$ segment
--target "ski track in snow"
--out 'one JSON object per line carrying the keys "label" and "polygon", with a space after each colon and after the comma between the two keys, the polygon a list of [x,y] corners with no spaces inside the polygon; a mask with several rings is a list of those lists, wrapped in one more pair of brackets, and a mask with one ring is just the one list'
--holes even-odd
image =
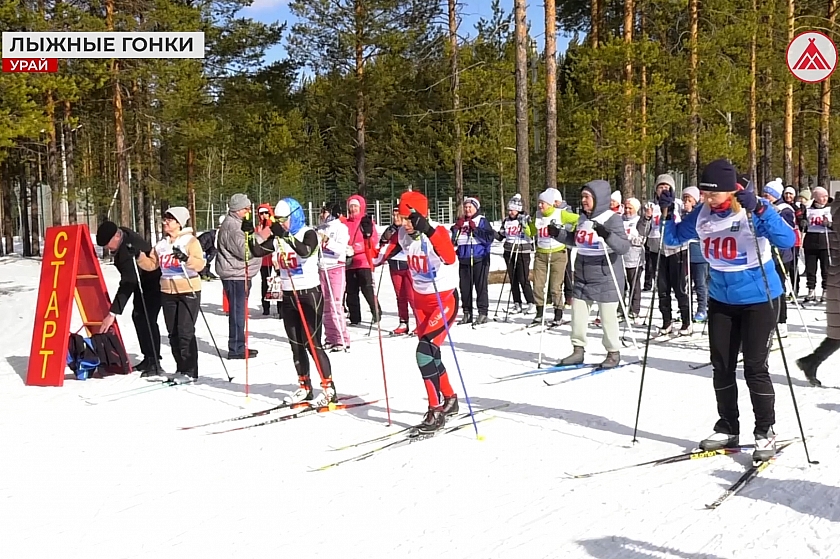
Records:
{"label": "ski track in snow", "polygon": [[[218,420],[275,405],[297,382],[281,321],[259,315],[259,288],[251,293],[251,344],[261,354],[249,363],[250,402],[245,402],[245,362],[227,362],[234,381],[228,384],[202,320],[198,320],[201,384],[166,389],[90,406],[80,396],[94,399],[146,383],[134,375],[78,382],[69,376],[63,388],[24,387],[40,261],[0,258],[0,329],[7,333],[0,369],[0,436],[5,450],[0,469],[0,556],[6,558],[84,557],[88,559],[278,557],[323,553],[349,558],[481,558],[712,559],[837,558],[840,554],[840,455],[840,391],[811,389],[795,367],[791,372],[812,458],[822,463],[808,466],[800,443],[792,446],[769,468],[716,511],[704,510],[751,464],[748,453],[628,470],[581,479],[565,479],[565,472],[584,473],[659,458],[688,450],[710,432],[716,418],[710,367],[692,371],[688,364],[708,362],[707,342],[700,336],[651,346],[636,444],[631,442],[641,373],[638,364],[549,389],[541,381],[581,371],[488,385],[496,377],[535,368],[540,340],[524,332],[501,335],[532,318],[519,316],[478,329],[453,327],[453,337],[474,409],[510,403],[478,428],[485,439],[478,442],[471,427],[318,473],[307,470],[366,451],[367,446],[335,452],[329,449],[387,433],[377,331],[351,327],[351,352],[330,354],[339,393],[380,401],[372,405],[232,433],[209,435],[213,427],[180,432],[177,428]],[[425,408],[424,391],[414,358],[416,338],[383,338],[394,429],[418,422]],[[799,435],[779,351],[769,357],[777,394],[777,431],[782,439]],[[228,319],[221,312],[221,282],[204,282],[203,308],[225,355]],[[544,362],[553,363],[570,352],[569,324],[543,335]],[[788,364],[810,350],[796,311],[791,308]],[[398,325],[392,285],[386,273],[381,290],[384,332]],[[742,442],[751,443],[752,415],[747,388],[741,379]],[[137,357],[138,347],[128,310],[120,321],[130,356]],[[837,354],[819,370],[823,383],[840,385]],[[591,327],[587,359],[594,363],[603,358],[599,329]],[[823,336],[822,307],[803,310],[815,337]],[[442,355],[467,410],[448,343]],[[119,280],[112,265],[103,266],[112,294]],[[173,363],[164,334],[163,366],[172,372]],[[491,318],[501,285],[491,286]],[[633,348],[625,348],[623,357],[633,359]]]}

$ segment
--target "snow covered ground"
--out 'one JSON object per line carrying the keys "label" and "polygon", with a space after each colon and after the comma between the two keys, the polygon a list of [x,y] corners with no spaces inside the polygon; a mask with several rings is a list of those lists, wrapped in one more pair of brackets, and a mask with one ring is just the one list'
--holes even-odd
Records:
{"label": "snow covered ground", "polygon": [[[482,441],[469,429],[376,454],[370,459],[321,472],[307,471],[366,449],[330,450],[417,422],[425,408],[424,391],[414,358],[415,339],[384,338],[383,345],[394,426],[387,428],[377,334],[354,328],[351,353],[330,355],[338,392],[378,403],[226,434],[209,435],[206,428],[179,432],[178,428],[226,418],[273,405],[297,385],[291,355],[280,320],[260,316],[258,288],[251,293],[251,345],[261,352],[249,365],[250,400],[246,400],[244,362],[228,362],[234,382],[227,382],[205,326],[199,321],[201,383],[157,391],[91,406],[82,399],[148,384],[136,375],[66,382],[63,388],[24,387],[40,261],[0,258],[0,331],[5,332],[0,371],[0,558],[248,558],[318,556],[353,558],[564,558],[795,559],[840,557],[840,390],[810,388],[795,367],[791,372],[814,467],[807,465],[801,443],[791,447],[743,491],[714,512],[704,509],[749,466],[749,455],[732,455],[577,479],[564,477],[682,453],[710,433],[716,417],[710,367],[693,370],[689,365],[709,361],[704,337],[651,345],[640,418],[639,444],[631,444],[640,377],[637,365],[554,387],[545,387],[542,378],[565,378],[574,372],[493,384],[494,377],[534,368],[541,340],[508,324],[492,323],[480,329],[456,326],[451,334],[474,408],[510,404],[479,424]],[[774,351],[770,361],[777,392],[777,430],[782,438],[799,435],[780,354]],[[220,282],[203,283],[203,310],[224,353],[227,341],[227,318],[222,314]],[[569,353],[568,325],[541,339],[550,363]],[[810,350],[797,313],[791,312],[788,363]],[[386,271],[380,294],[385,311],[383,329],[396,327],[395,300]],[[746,388],[740,380],[744,442],[751,442],[752,415]],[[811,332],[820,337],[825,327],[821,308],[803,311]],[[837,355],[820,369],[824,384],[840,385]],[[587,359],[596,363],[604,356],[599,331],[593,327]],[[129,317],[120,320],[130,355],[139,351]],[[442,356],[456,382],[457,374],[450,348]],[[109,264],[104,271],[113,294],[118,276]],[[163,365],[172,370],[173,362],[165,346]],[[491,315],[501,286],[493,285]]]}

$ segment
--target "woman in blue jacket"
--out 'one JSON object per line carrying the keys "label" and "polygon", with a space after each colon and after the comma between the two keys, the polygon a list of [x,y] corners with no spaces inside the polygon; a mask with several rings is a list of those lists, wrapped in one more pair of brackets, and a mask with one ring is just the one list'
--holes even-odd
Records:
{"label": "woman in blue jacket", "polygon": [[[784,291],[771,254],[771,245],[783,249],[791,248],[795,241],[794,232],[766,200],[759,199],[752,190],[738,190],[736,170],[727,160],[715,160],[704,169],[699,187],[705,194],[704,201],[678,223],[668,220],[665,227],[665,243],[680,244],[698,238],[705,258],[710,265],[708,322],[713,378],[719,416],[712,435],[699,444],[704,451],[738,446],[740,430],[736,378],[736,367],[740,347],[744,357],[744,377],[749,388],[755,419],[755,448],[752,459],[765,462],[775,455],[775,395],[768,369],[768,355],[777,318],[779,303]],[[673,193],[667,191],[658,202],[669,218],[672,214]],[[756,236],[760,253],[756,249]]]}
{"label": "woman in blue jacket", "polygon": [[[473,322],[477,325],[487,323],[489,307],[488,285],[490,266],[490,249],[496,234],[485,217],[479,213],[480,207],[479,199],[472,197],[466,197],[463,203],[464,216],[460,217],[452,228],[453,241],[457,248],[457,254],[459,262],[460,290],[464,315],[458,324],[467,324]],[[474,321],[472,308],[473,300],[473,287],[475,288],[478,316]]]}

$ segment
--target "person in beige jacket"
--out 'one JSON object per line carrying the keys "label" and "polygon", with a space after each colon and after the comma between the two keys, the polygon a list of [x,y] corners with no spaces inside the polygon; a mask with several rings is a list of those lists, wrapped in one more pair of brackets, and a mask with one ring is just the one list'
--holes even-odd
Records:
{"label": "person in beige jacket", "polygon": [[137,261],[139,268],[148,271],[161,268],[161,301],[166,326],[168,331],[171,350],[177,366],[176,376],[171,379],[180,384],[192,382],[198,378],[198,351],[195,333],[195,327],[200,305],[201,283],[200,273],[205,268],[205,261],[200,243],[194,235],[192,228],[185,227],[189,217],[189,211],[183,207],[171,207],[164,213],[163,222],[164,238],[156,244],[148,256],[141,254]]}

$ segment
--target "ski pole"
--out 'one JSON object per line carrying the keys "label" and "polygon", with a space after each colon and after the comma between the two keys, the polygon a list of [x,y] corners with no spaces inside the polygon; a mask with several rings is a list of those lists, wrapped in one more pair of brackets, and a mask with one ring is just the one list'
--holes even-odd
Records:
{"label": "ski pole", "polygon": [[[378,334],[378,339],[382,372],[387,414],[387,426],[391,426],[391,414],[387,384],[386,369],[384,357],[384,352],[382,339],[381,322],[381,311],[378,294],[382,283],[382,275],[385,267],[381,267],[379,280],[374,297],[374,302],[379,320],[376,321]],[[373,275],[374,266],[373,261],[370,257],[369,247],[366,255],[371,266],[371,275]]]}
{"label": "ski pole", "polygon": [[[604,255],[608,265],[616,290],[620,305],[625,317],[625,321],[635,350],[637,359],[639,358],[639,350],[633,330],[630,324],[628,311],[622,296],[623,290],[620,289],[610,256],[609,248],[604,240],[602,239],[604,247]],[[604,328],[606,328],[606,324],[604,324]]]}
{"label": "ski pole", "polygon": [[[252,236],[248,233],[245,234],[244,254],[245,258],[244,263],[245,270],[244,293],[244,336],[245,352],[244,356],[245,360],[245,394],[246,402],[250,401],[249,388],[249,345],[248,341],[249,335],[249,308],[248,304],[249,284],[249,243]],[[251,214],[246,217],[249,219]]]}
{"label": "ski pole", "polygon": [[[229,373],[226,366],[214,337],[208,321],[199,302],[198,308],[211,338],[212,342],[229,382],[232,382],[233,378]],[[198,299],[198,295],[192,286],[184,261],[180,263],[182,272],[187,281],[194,298]]]}
{"label": "ski pole", "polygon": [[[468,406],[470,417],[472,421],[477,438],[480,440],[484,438],[479,434],[470,399],[465,384],[464,379],[458,361],[454,343],[451,336],[451,332],[449,322],[446,317],[445,310],[436,282],[434,270],[430,270],[430,274],[433,286],[436,296],[439,310],[441,314],[441,318],[445,328],[450,347],[452,351],[456,367]],[[428,263],[428,249],[427,245],[428,237],[424,232],[421,236],[421,248]]]}
{"label": "ski pole", "polygon": [[[333,314],[339,318],[339,321],[343,321],[345,317],[338,315],[335,299],[331,284],[330,269],[324,268],[323,270]],[[347,344],[344,335],[344,323],[339,323],[339,333],[343,348],[345,352],[348,350]],[[319,245],[319,258],[323,257],[321,246]],[[343,269],[341,273],[344,273]]]}
{"label": "ski pole", "polygon": [[[795,395],[786,357],[780,332],[778,326],[777,322],[774,327],[786,375],[796,417],[800,433],[807,462],[812,465],[820,463],[810,459],[807,443]],[[746,212],[747,216],[747,221],[754,240],[754,246],[756,251],[756,255],[764,282],[768,302],[773,308],[773,301],[769,282],[762,258],[762,254],[755,229],[752,212]]]}
{"label": "ski pole", "polygon": [[[374,294],[374,303],[375,311],[372,315],[367,336],[370,336],[375,319],[377,319],[376,322],[379,330],[379,324],[381,321],[381,309],[378,302],[379,298],[379,290],[381,287],[384,268],[380,268],[380,274]],[[373,278],[373,265],[371,268],[371,274]]]}
{"label": "ski pole", "polygon": [[[146,300],[137,262],[136,258],[132,258],[134,268],[142,303],[144,316],[149,336],[149,342],[152,346],[151,349],[154,355],[154,360],[157,372],[161,373],[162,371],[159,360],[158,351],[156,347],[155,341],[148,312],[148,308],[146,304]],[[133,250],[133,245],[129,242],[126,246],[129,251]]]}
{"label": "ski pole", "polygon": [[[815,348],[809,329],[803,315],[802,310],[797,298],[795,295],[792,299],[805,331],[812,351],[813,352]],[[777,247],[772,247],[772,254],[777,264],[781,266],[784,271],[784,265],[776,248]],[[788,274],[784,272],[785,288],[790,290],[793,294],[793,289],[791,280]]]}

